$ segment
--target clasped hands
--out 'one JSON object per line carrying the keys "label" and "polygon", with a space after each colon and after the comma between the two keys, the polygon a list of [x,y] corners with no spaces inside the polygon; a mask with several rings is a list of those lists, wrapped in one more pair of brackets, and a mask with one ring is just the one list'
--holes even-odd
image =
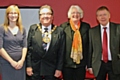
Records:
{"label": "clasped hands", "polygon": [[21,69],[23,66],[24,61],[20,60],[18,62],[13,60],[10,64],[12,64],[10,65],[16,69]]}

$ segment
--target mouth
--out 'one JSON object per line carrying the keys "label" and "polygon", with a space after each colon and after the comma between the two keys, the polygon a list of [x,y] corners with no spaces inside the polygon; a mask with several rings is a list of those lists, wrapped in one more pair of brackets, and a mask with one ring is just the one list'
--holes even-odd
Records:
{"label": "mouth", "polygon": [[12,17],[14,18],[9,18],[12,20],[16,20],[18,18]]}
{"label": "mouth", "polygon": [[101,20],[101,22],[105,22],[107,20]]}
{"label": "mouth", "polygon": [[47,17],[43,18],[43,20],[50,20],[48,19],[50,18]]}

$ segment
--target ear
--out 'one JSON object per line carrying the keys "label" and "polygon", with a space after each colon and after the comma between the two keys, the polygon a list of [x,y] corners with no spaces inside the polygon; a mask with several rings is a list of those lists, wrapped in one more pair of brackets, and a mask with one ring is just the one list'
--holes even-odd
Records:
{"label": "ear", "polygon": [[109,18],[111,18],[110,12],[109,14]]}
{"label": "ear", "polygon": [[98,21],[98,16],[96,14],[96,18]]}
{"label": "ear", "polygon": [[53,21],[54,17],[53,14],[51,18]]}

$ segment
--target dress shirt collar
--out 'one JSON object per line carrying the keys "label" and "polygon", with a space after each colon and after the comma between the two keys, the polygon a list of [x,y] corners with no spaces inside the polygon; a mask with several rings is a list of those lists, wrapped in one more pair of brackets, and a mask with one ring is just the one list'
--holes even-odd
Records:
{"label": "dress shirt collar", "polygon": [[108,27],[106,28],[109,29],[110,23],[108,22],[106,26],[104,26],[100,24],[101,28],[101,31],[104,27]]}
{"label": "dress shirt collar", "polygon": [[50,32],[52,25],[50,25],[46,27],[43,25],[42,26],[42,32],[46,31],[44,29],[44,28],[48,28],[48,32],[49,30]]}

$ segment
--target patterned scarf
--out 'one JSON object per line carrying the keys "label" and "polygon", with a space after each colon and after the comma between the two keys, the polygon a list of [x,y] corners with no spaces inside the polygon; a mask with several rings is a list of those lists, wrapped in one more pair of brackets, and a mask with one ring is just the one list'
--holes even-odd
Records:
{"label": "patterned scarf", "polygon": [[82,50],[82,41],[80,31],[79,32],[80,26],[80,22],[78,22],[77,27],[77,29],[75,26],[72,20],[70,20],[70,24],[73,31],[75,31],[73,38],[72,46],[71,55],[70,57],[74,60],[72,61],[76,63],[76,64],[80,64],[80,60],[83,59]]}

